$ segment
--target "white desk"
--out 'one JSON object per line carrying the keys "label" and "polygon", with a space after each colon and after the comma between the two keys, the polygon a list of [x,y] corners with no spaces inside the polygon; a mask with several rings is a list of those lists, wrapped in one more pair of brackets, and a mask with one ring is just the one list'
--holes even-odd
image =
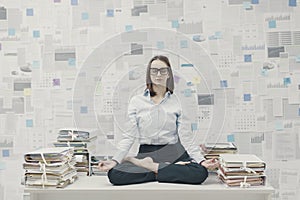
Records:
{"label": "white desk", "polygon": [[30,193],[30,200],[53,200],[57,199],[70,200],[86,200],[90,199],[109,200],[116,200],[120,199],[125,200],[163,200],[167,199],[178,200],[225,200],[271,200],[271,195],[274,190],[272,187],[266,186],[243,188],[236,187],[232,188],[220,183],[216,176],[210,176],[203,185],[172,184],[155,182],[131,185],[123,186],[112,186],[109,182],[106,176],[80,176],[74,183],[63,189],[47,189],[25,188],[24,193]]}

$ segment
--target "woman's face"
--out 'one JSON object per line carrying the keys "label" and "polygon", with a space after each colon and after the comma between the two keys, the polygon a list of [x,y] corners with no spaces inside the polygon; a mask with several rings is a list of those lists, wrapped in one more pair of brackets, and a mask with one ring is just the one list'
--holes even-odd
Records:
{"label": "woman's face", "polygon": [[150,75],[152,83],[158,85],[166,86],[167,79],[169,78],[169,67],[162,61],[158,60],[154,60],[151,64],[150,69]]}

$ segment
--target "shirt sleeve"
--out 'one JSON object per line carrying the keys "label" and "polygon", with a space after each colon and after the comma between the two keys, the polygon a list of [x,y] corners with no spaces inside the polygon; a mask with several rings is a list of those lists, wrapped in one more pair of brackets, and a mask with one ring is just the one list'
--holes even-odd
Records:
{"label": "shirt sleeve", "polygon": [[192,134],[190,120],[189,121],[188,116],[183,114],[182,110],[178,113],[177,120],[177,125],[178,135],[181,143],[192,159],[193,159],[198,163],[199,163],[205,159],[202,154],[200,150],[200,146],[196,145],[195,142],[196,136],[193,132]]}
{"label": "shirt sleeve", "polygon": [[129,103],[128,110],[128,116],[129,120],[126,125],[126,129],[123,133],[122,135],[122,139],[120,141],[117,146],[117,151],[113,158],[111,158],[119,163],[121,163],[124,158],[128,153],[134,142],[138,134],[137,118],[136,117],[137,107],[136,109],[134,98],[132,98]]}

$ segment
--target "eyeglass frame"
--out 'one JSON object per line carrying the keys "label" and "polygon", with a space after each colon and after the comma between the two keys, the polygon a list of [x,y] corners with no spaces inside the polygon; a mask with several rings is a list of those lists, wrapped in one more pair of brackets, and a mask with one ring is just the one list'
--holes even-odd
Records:
{"label": "eyeglass frame", "polygon": [[[150,68],[150,74],[153,75],[157,75],[159,71],[161,75],[167,75],[169,71],[169,67],[164,67],[162,68]],[[166,73],[161,73],[161,70],[165,70],[163,69],[167,69]],[[151,70],[153,69],[157,70],[156,73],[152,73]]]}

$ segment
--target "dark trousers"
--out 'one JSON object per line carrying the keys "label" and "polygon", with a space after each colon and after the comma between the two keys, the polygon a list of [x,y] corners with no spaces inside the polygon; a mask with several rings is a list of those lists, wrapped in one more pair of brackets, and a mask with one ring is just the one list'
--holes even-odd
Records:
{"label": "dark trousers", "polygon": [[[192,160],[181,144],[177,143],[178,144],[164,145],[140,145],[139,152],[136,158],[141,159],[147,157],[151,157],[155,163],[159,163],[158,173],[157,174],[144,168],[137,166],[131,163],[126,161],[122,163],[117,165],[108,172],[108,177],[110,181],[113,185],[124,185],[140,183],[156,181],[160,182],[177,183],[196,184],[200,184],[205,181],[208,175],[207,169],[201,165],[192,161]],[[191,161],[191,163],[184,165],[174,164],[179,161]]]}

